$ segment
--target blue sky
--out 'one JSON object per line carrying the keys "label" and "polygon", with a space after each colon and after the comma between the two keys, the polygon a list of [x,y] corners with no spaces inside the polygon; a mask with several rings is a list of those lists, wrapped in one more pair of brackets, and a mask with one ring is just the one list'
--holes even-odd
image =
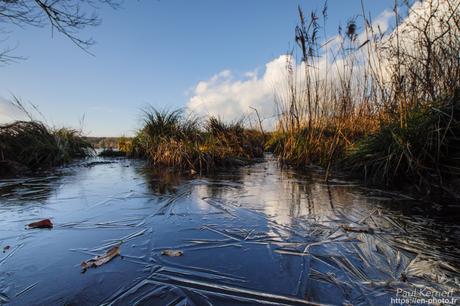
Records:
{"label": "blue sky", "polygon": [[[36,104],[51,125],[78,127],[83,114],[85,118],[83,129],[86,133],[97,136],[131,135],[139,125],[140,109],[148,104],[161,108],[176,108],[186,106],[199,83],[211,79],[223,71],[231,72],[233,82],[245,77],[246,72],[263,73],[266,65],[293,47],[294,30],[297,20],[297,4],[307,12],[315,10],[320,14],[324,1],[258,0],[150,0],[126,0],[118,11],[104,8],[99,12],[102,22],[100,26],[80,32],[81,37],[92,37],[97,43],[89,49],[96,56],[91,56],[76,47],[67,39],[55,32],[53,37],[49,28],[25,28],[9,27],[9,38],[3,45],[18,45],[15,54],[28,58],[23,61],[0,67],[0,98],[9,99],[13,93],[24,101]],[[361,12],[360,0],[329,0],[327,35],[336,35],[338,24],[345,25],[349,19]],[[393,0],[364,1],[366,10],[375,18],[384,11],[392,9]]]}

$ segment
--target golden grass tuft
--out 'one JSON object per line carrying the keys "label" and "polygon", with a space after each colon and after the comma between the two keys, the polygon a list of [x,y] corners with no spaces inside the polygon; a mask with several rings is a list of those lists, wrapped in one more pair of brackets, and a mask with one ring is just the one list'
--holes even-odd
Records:
{"label": "golden grass tuft", "polygon": [[203,122],[193,117],[187,117],[181,110],[169,111],[161,111],[154,109],[150,109],[145,112],[144,125],[133,140],[131,155],[146,158],[155,166],[169,167],[179,169],[189,169],[197,171],[209,171],[221,167],[229,167],[247,164],[263,156],[263,135],[258,131],[246,129],[242,122],[238,122],[227,124],[220,119],[211,117]]}

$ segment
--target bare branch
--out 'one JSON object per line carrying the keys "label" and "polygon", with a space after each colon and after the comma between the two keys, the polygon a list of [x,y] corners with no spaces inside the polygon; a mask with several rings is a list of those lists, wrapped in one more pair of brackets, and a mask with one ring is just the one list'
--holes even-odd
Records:
{"label": "bare branch", "polygon": [[[40,27],[51,26],[52,31],[55,30],[71,40],[76,46],[89,53],[88,48],[94,44],[94,40],[90,38],[82,38],[78,35],[80,31],[87,27],[93,27],[99,25],[101,21],[96,12],[100,9],[100,5],[106,5],[114,9],[118,8],[120,4],[120,0],[0,0],[0,23],[11,24],[21,27]],[[0,53],[0,62],[9,62],[13,59],[18,59],[10,56],[11,49],[7,49]]]}

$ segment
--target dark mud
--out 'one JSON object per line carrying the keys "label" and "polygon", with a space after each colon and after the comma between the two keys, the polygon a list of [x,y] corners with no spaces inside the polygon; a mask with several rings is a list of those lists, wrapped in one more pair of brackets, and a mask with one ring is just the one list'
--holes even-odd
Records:
{"label": "dark mud", "polygon": [[[44,176],[0,181],[0,248],[10,246],[0,253],[0,304],[19,305],[263,305],[271,304],[302,305],[318,304],[389,305],[392,298],[413,293],[423,298],[425,293],[453,298],[458,297],[460,282],[460,233],[458,208],[440,203],[421,203],[406,196],[365,188],[355,183],[335,178],[327,184],[323,182],[321,173],[302,175],[289,170],[281,171],[272,160],[262,163],[205,177],[197,175],[182,176],[172,173],[149,171],[140,161],[117,160],[116,163],[96,163],[72,166]],[[119,243],[121,255],[100,267],[81,273],[80,262],[102,254]],[[53,229],[26,229],[25,224],[50,217],[54,225]],[[165,256],[165,250],[181,251],[181,256]]]}

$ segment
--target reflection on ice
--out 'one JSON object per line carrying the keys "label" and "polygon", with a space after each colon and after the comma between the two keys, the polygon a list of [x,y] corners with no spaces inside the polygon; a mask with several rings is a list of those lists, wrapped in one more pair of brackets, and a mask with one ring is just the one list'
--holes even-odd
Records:
{"label": "reflection on ice", "polygon": [[[74,166],[66,169],[59,175],[0,182],[2,197],[0,201],[0,247],[11,246],[8,250],[0,254],[0,304],[24,305],[110,304],[114,305],[186,303],[193,305],[277,304],[294,305],[327,304],[386,305],[400,292],[412,292],[423,287],[432,292],[453,292],[452,297],[459,296],[458,208],[450,206],[437,206],[437,210],[425,203],[361,187],[357,184],[336,178],[325,184],[320,173],[300,174],[290,170],[280,170],[274,161],[270,160],[248,167],[219,172],[205,176],[148,170],[142,162],[123,160],[112,163],[93,164],[89,167]],[[82,260],[104,252],[120,243],[121,257],[81,275],[79,265]],[[27,231],[23,225],[43,218],[51,218],[56,227],[49,231]],[[165,250],[180,250],[183,256],[161,256]]]}

